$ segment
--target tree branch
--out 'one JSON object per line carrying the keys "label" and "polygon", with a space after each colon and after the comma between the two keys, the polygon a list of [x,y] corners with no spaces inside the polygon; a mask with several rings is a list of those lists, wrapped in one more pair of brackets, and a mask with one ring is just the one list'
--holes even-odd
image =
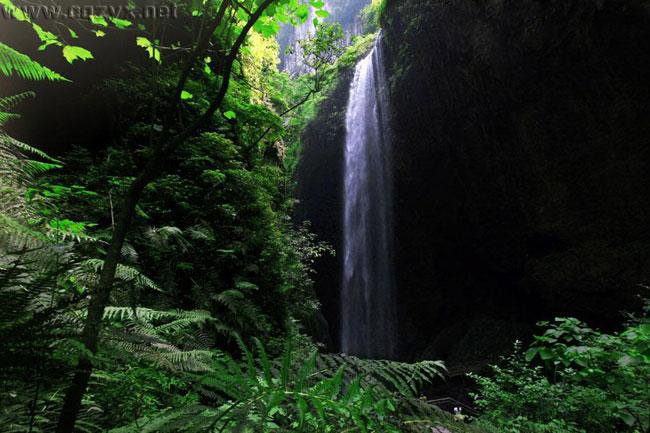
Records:
{"label": "tree branch", "polygon": [[[306,103],[312,95],[313,95],[317,92],[311,88],[310,90],[303,99],[278,115],[282,117]],[[274,127],[274,125],[270,125],[253,143],[251,147],[258,145],[261,141]]]}
{"label": "tree branch", "polygon": [[[181,95],[191,72],[200,54],[206,50],[209,44],[210,40],[214,33],[221,23],[226,12],[231,0],[224,0],[221,5],[215,18],[212,22],[208,30],[199,32],[199,37],[193,51],[185,63],[171,99],[172,103],[169,112],[172,117],[181,99]],[[208,14],[209,5],[212,3],[208,1],[205,3],[204,14]],[[171,117],[162,125],[167,130],[171,121]]]}

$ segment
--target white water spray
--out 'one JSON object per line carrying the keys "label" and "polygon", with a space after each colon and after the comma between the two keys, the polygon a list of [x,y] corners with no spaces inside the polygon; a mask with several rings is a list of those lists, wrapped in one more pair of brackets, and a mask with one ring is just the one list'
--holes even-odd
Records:
{"label": "white water spray", "polygon": [[377,358],[394,358],[396,341],[394,277],[392,259],[392,181],[390,167],[391,152],[388,129],[386,86],[380,36],[371,53],[357,65],[351,86],[346,115],[345,171],[344,188],[344,261],[341,302],[341,339],[343,352],[353,355]]}

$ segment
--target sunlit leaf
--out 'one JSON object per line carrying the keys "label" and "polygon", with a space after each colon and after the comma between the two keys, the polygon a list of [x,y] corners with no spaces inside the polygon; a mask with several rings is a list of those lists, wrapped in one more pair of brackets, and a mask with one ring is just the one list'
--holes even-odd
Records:
{"label": "sunlit leaf", "polygon": [[67,61],[71,64],[78,59],[84,61],[94,58],[91,52],[83,47],[67,45],[63,49],[63,55]]}
{"label": "sunlit leaf", "polygon": [[120,29],[124,29],[130,27],[132,24],[132,22],[128,20],[113,17],[109,17],[109,19],[113,25]]}
{"label": "sunlit leaf", "polygon": [[89,18],[92,24],[97,25],[104,27],[106,27],[109,25],[108,24],[105,18],[101,16],[91,15]]}

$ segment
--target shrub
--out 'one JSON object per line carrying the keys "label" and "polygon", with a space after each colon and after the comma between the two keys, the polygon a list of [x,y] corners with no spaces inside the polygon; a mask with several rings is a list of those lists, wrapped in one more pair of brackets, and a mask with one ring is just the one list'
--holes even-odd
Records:
{"label": "shrub", "polygon": [[638,433],[650,431],[650,320],[646,315],[640,318],[631,318],[622,332],[610,334],[602,333],[573,318],[557,318],[553,323],[539,322],[546,329],[542,335],[536,337],[530,348],[524,354],[520,343],[516,343],[514,353],[502,359],[501,366],[492,366],[492,376],[471,375],[477,382],[479,391],[474,397],[485,418],[508,432],[579,432],[600,433],[623,432]]}

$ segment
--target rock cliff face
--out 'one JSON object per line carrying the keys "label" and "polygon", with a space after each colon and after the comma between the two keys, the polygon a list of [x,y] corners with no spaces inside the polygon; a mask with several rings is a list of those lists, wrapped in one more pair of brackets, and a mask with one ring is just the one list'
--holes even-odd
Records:
{"label": "rock cliff face", "polygon": [[[322,311],[328,323],[329,335],[325,338],[319,338],[333,350],[337,350],[339,331],[340,290],[341,282],[343,231],[342,233],[343,207],[344,147],[345,139],[345,113],[349,92],[350,83],[354,73],[353,68],[341,73],[335,88],[326,100],[321,103],[318,114],[303,134],[303,150],[300,163],[297,170],[298,188],[297,195],[299,202],[296,209],[296,220],[310,220],[312,231],[318,235],[320,240],[328,241],[336,251],[336,256],[325,256],[319,259],[316,264],[315,288],[322,304]],[[322,330],[314,334],[322,335]]]}
{"label": "rock cliff face", "polygon": [[[530,336],[535,321],[570,314],[600,327],[613,327],[621,320],[616,311],[634,308],[639,285],[650,282],[650,59],[650,5],[649,1],[581,0],[392,0],[383,18],[385,48],[391,90],[394,149],[396,238],[401,352],[403,359],[425,356],[447,359],[452,368],[477,367],[492,355],[509,348],[513,339]],[[300,173],[302,215],[314,221],[314,230],[340,248],[343,129],[342,114],[348,94],[345,81],[321,110],[322,119],[305,134],[306,147]],[[340,264],[337,258],[321,264],[317,284],[334,337],[337,333]]]}
{"label": "rock cliff face", "polygon": [[405,0],[391,2],[384,18],[395,137],[396,227],[403,352],[416,356],[428,347],[429,354],[448,358],[452,363],[470,365],[506,345],[515,336],[525,336],[535,320],[569,314],[605,328],[621,321],[616,311],[633,308],[640,284],[650,282],[650,113],[650,1],[537,0]]}
{"label": "rock cliff face", "polygon": [[[313,6],[310,10],[310,15],[306,22],[299,26],[285,25],[281,30],[278,36],[278,40],[280,47],[280,69],[288,72],[293,75],[298,75],[308,71],[301,59],[301,52],[298,41],[314,34],[315,30],[313,20],[316,17]],[[363,8],[369,4],[371,0],[330,0],[324,3],[324,8],[329,14],[325,21],[341,23],[340,24],[348,42],[354,36],[358,35],[362,31],[362,27],[359,16]],[[292,48],[292,52],[287,53],[288,48]]]}

